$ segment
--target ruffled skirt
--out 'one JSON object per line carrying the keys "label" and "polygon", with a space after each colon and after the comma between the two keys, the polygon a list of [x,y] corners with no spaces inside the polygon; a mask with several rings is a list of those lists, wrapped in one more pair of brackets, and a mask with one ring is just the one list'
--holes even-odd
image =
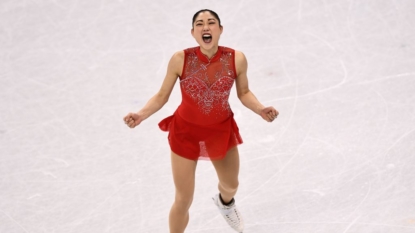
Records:
{"label": "ruffled skirt", "polygon": [[219,160],[224,158],[228,150],[238,145],[244,143],[239,133],[239,129],[232,115],[222,122],[212,125],[198,125],[187,121],[182,118],[176,111],[173,115],[162,120],[159,124],[160,129],[163,131],[169,132],[168,139],[171,150],[178,155],[191,160],[205,159],[206,160]]}

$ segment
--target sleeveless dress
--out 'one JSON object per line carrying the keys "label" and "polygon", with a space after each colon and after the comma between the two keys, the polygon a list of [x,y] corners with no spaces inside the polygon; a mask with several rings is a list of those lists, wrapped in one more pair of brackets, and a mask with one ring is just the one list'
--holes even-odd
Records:
{"label": "sleeveless dress", "polygon": [[235,50],[228,48],[219,46],[216,54],[210,60],[201,52],[199,47],[189,48],[184,50],[184,64],[182,74],[179,78],[182,97],[182,101],[173,115],[162,120],[159,124],[160,129],[169,132],[168,138],[170,147],[173,152],[185,158],[193,160],[203,159],[212,160],[219,160],[224,158],[228,150],[242,143],[243,142],[228,101],[230,92],[236,78],[235,59]]}

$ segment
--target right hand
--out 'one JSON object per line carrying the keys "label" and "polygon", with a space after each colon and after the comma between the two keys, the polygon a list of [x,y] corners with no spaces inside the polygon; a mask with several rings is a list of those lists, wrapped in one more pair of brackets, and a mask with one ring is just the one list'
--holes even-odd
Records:
{"label": "right hand", "polygon": [[143,120],[144,120],[142,116],[136,113],[129,113],[124,117],[124,121],[127,126],[131,128],[133,128],[140,124]]}

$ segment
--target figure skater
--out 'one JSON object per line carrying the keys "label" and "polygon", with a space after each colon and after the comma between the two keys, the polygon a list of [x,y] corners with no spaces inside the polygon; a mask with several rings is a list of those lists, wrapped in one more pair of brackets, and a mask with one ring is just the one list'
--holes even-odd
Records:
{"label": "figure skater", "polygon": [[244,223],[240,213],[236,207],[234,197],[238,189],[239,157],[237,145],[243,142],[228,102],[229,95],[232,87],[235,82],[238,97],[244,106],[261,116],[265,121],[272,122],[280,113],[273,107],[264,107],[249,89],[247,74],[247,60],[242,52],[218,45],[223,29],[219,16],[213,10],[203,9],[193,15],[191,33],[199,46],[176,52],[169,61],[167,73],[160,89],[146,104],[138,113],[130,113],[124,117],[124,122],[128,127],[133,128],[162,108],[168,100],[177,79],[179,78],[182,97],[182,101],[173,115],[162,120],[159,124],[160,129],[169,132],[168,139],[171,150],[171,162],[172,172],[175,188],[175,199],[170,211],[169,218],[170,233],[183,233],[189,221],[189,209],[193,199],[195,183],[195,171],[198,160],[206,159],[211,161],[216,171],[219,181],[218,188],[220,192],[213,197],[214,203],[229,225],[238,232],[243,232]]}

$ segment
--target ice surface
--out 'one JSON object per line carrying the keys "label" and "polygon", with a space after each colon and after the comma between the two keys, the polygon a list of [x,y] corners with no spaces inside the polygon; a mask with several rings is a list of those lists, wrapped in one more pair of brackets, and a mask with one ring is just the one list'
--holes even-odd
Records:
{"label": "ice surface", "polygon": [[[210,8],[218,12],[225,28],[219,44],[243,51],[248,58],[250,87],[263,104],[275,106],[280,112],[279,119],[270,125],[240,104],[234,89],[230,101],[244,141],[240,147],[241,159],[240,189],[235,199],[245,218],[247,233],[415,233],[415,0],[373,0],[245,1],[91,0],[84,1],[30,0],[2,0],[0,4],[0,233],[117,233],[168,232],[167,218],[174,192],[171,175],[167,134],[158,130],[157,123],[172,113],[180,102],[180,94],[177,84],[167,105],[133,131],[123,124],[122,117],[129,112],[139,110],[161,85],[169,59],[174,52],[197,45],[190,33],[192,16],[199,9]],[[210,162],[201,161],[198,165],[196,191],[187,233],[219,233],[232,232],[209,199],[217,192],[217,178]]]}

